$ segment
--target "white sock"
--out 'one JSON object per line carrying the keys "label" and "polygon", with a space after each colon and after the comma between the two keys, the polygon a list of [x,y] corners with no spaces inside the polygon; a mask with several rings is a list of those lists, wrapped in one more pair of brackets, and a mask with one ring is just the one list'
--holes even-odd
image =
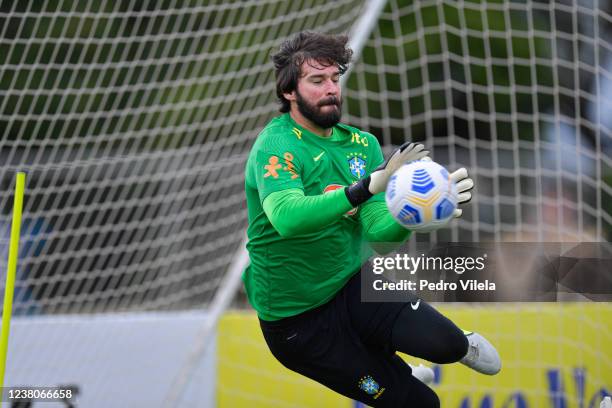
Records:
{"label": "white sock", "polygon": [[409,364],[412,370],[412,375],[419,380],[425,384],[429,384],[433,383],[435,376],[434,372],[431,368],[424,365],[420,364],[416,366]]}

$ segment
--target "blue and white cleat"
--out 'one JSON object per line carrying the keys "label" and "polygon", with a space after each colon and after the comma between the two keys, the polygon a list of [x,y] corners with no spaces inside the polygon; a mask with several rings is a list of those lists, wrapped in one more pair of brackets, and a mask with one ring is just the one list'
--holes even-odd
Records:
{"label": "blue and white cleat", "polygon": [[606,396],[601,402],[600,404],[600,408],[612,408],[612,399],[610,396]]}
{"label": "blue and white cleat", "polygon": [[416,366],[409,364],[412,370],[412,375],[416,378],[422,382],[427,385],[433,383],[435,376],[433,369],[422,364]]}
{"label": "blue and white cleat", "polygon": [[501,360],[497,351],[489,341],[477,333],[471,332],[463,332],[465,333],[469,343],[468,351],[465,357],[460,360],[461,363],[480,373],[488,375],[496,375],[501,369]]}

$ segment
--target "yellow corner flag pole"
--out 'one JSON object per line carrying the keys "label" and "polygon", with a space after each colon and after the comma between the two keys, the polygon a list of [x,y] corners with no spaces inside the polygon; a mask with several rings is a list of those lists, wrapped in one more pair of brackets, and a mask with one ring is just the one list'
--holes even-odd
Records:
{"label": "yellow corner flag pole", "polygon": [[0,335],[0,390],[4,385],[4,379],[7,356],[10,325],[15,280],[18,257],[18,249],[20,234],[21,221],[25,183],[25,173],[19,172],[16,177],[15,193],[11,231],[8,260],[2,319],[2,325]]}

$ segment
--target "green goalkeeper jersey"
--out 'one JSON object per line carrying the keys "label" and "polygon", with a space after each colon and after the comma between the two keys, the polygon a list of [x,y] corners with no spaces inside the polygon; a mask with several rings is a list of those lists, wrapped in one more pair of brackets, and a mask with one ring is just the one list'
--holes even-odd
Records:
{"label": "green goalkeeper jersey", "polygon": [[[302,190],[305,196],[315,196],[341,189],[368,175],[384,160],[378,141],[373,135],[340,123],[332,129],[332,136],[325,138],[314,134],[295,123],[288,113],[273,119],[259,135],[248,157],[245,182],[249,224],[248,231],[248,248],[251,262],[243,276],[246,291],[250,302],[262,320],[274,320],[295,315],[323,304],[330,300],[360,267],[366,255],[358,209],[349,210],[330,224],[313,232],[283,237],[275,229],[263,210],[263,202],[271,193],[292,189]],[[368,202],[385,200],[381,194],[371,198]],[[348,200],[338,196],[346,205]],[[345,194],[338,191],[332,194]]]}

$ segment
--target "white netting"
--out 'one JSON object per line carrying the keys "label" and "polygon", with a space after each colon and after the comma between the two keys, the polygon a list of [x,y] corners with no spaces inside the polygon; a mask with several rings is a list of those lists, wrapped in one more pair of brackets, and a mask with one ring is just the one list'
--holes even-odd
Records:
{"label": "white netting", "polygon": [[433,152],[434,159],[453,169],[466,166],[477,183],[474,198],[457,227],[441,237],[467,241],[490,240],[609,240],[612,236],[612,123],[610,117],[612,104],[612,3],[606,0],[546,1],[463,1],[455,2],[390,0],[350,78],[345,96],[349,114],[347,120],[380,136],[385,145],[398,144],[408,138],[423,141]]}
{"label": "white netting", "polygon": [[[461,241],[609,241],[612,237],[612,6],[611,0],[515,1],[413,1],[389,0],[347,83],[344,94],[347,111],[346,120],[379,136],[383,146],[397,145],[408,139],[422,141],[433,153],[433,158],[452,170],[466,166],[477,183],[472,201],[454,228],[438,232],[434,237],[416,234],[411,241],[435,239]],[[598,401],[596,390],[609,390],[611,363],[605,343],[610,341],[610,303],[567,305],[480,304],[472,307],[437,305],[462,327],[483,332],[501,351],[504,369],[500,375],[489,380],[452,366],[445,366],[439,391],[443,399],[442,406],[507,406],[584,405]],[[530,403],[526,405],[512,399],[512,393],[522,394]],[[580,376],[587,377],[586,393],[577,385]],[[556,380],[566,388],[551,390]],[[569,312],[574,308],[580,311],[575,315]]]}
{"label": "white netting", "polygon": [[14,314],[99,312],[123,310],[168,310],[206,306],[216,292],[227,267],[239,245],[246,223],[243,188],[245,155],[256,134],[277,111],[270,54],[287,35],[305,28],[331,32],[344,32],[359,14],[359,2],[209,1],[151,1],[111,2],[83,1],[33,2],[2,2],[2,33],[0,77],[0,142],[2,193],[0,200],[7,227],[11,201],[10,188],[16,170],[27,171],[28,179],[19,276]]}
{"label": "white netting", "polygon": [[[14,173],[28,173],[21,244],[14,304],[14,320],[5,386],[72,384],[79,387],[82,406],[160,406],[183,367],[189,367],[192,346],[203,341],[200,333],[208,314],[182,315],[165,312],[198,309],[208,310],[243,238],[246,225],[243,184],[245,158],[256,135],[278,111],[270,53],[289,35],[305,29],[336,33],[346,32],[361,13],[361,0],[291,2],[280,0],[244,1],[92,1],[0,1],[0,167],[1,253],[7,253]],[[191,395],[203,407],[212,402],[213,371],[203,365],[186,373],[193,376],[203,368],[207,387],[197,387]],[[139,315],[118,312],[164,311]],[[69,318],[58,314],[87,314]]]}

